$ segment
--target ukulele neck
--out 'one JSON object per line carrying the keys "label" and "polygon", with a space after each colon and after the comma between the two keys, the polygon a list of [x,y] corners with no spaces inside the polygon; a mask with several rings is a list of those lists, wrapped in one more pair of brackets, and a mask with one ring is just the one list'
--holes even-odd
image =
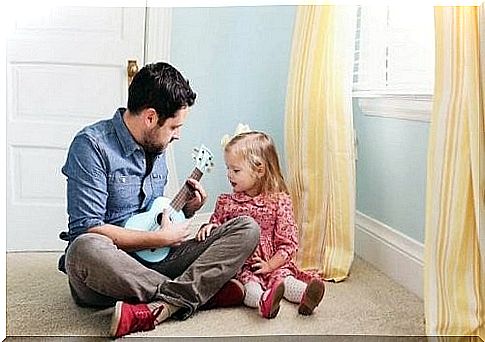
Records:
{"label": "ukulele neck", "polygon": [[[184,207],[187,202],[192,196],[192,191],[186,181],[183,185],[182,187],[173,199],[170,204],[171,207],[176,211],[180,211]],[[196,167],[188,178],[192,178],[198,181],[201,179],[203,173]]]}

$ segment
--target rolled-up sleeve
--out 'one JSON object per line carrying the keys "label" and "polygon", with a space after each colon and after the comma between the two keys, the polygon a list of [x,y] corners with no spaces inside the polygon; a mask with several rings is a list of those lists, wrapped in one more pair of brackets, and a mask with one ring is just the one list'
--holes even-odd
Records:
{"label": "rolled-up sleeve", "polygon": [[69,235],[71,241],[92,227],[104,224],[108,194],[107,189],[107,179],[105,163],[102,152],[94,139],[85,134],[80,134],[75,137],[69,150],[66,162],[62,169],[62,173],[67,177],[67,211],[69,218]]}

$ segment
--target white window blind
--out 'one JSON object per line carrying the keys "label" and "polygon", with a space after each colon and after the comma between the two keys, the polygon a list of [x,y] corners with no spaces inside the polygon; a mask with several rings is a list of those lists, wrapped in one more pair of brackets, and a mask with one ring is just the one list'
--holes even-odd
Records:
{"label": "white window blind", "polygon": [[412,111],[424,113],[429,117],[434,83],[434,14],[433,5],[421,6],[359,6],[357,13],[357,21],[354,66],[354,97],[379,99],[372,102],[363,99],[364,108],[372,114],[383,114],[390,116],[401,108],[405,111],[403,118],[413,119],[416,115]]}

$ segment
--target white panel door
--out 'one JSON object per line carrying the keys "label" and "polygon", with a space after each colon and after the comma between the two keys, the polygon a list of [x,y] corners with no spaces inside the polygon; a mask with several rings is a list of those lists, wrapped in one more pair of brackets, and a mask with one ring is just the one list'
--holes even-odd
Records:
{"label": "white panel door", "polygon": [[69,145],[75,133],[87,124],[112,116],[116,108],[126,105],[128,83],[127,78],[127,60],[137,60],[139,67],[143,65],[145,14],[145,8],[57,7],[26,19],[16,19],[15,29],[7,38],[7,225],[7,251],[24,250],[62,250],[66,244],[58,238],[59,231],[67,229],[65,192],[66,180],[61,171]]}

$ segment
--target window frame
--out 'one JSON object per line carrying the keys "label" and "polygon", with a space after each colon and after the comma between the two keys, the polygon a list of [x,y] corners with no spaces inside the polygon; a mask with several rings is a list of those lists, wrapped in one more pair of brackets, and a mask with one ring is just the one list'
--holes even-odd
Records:
{"label": "window frame", "polygon": [[[367,84],[355,82],[355,73],[352,94],[352,98],[356,99],[360,109],[365,116],[379,117],[427,122],[431,121],[433,94],[426,91],[419,91],[403,90],[398,92],[394,90],[376,87],[376,89],[372,89],[372,84],[383,84],[382,73],[384,69],[379,65],[373,65],[371,72],[379,74],[375,75],[367,76]],[[356,56],[363,52],[359,45],[363,42],[361,35],[363,30],[358,26],[362,24],[362,18],[361,5],[357,11],[356,43],[355,48]],[[379,42],[375,45],[379,49],[387,47],[387,43]],[[354,73],[358,72],[357,65],[357,61],[355,61],[354,68]],[[383,63],[381,61],[376,63]]]}

